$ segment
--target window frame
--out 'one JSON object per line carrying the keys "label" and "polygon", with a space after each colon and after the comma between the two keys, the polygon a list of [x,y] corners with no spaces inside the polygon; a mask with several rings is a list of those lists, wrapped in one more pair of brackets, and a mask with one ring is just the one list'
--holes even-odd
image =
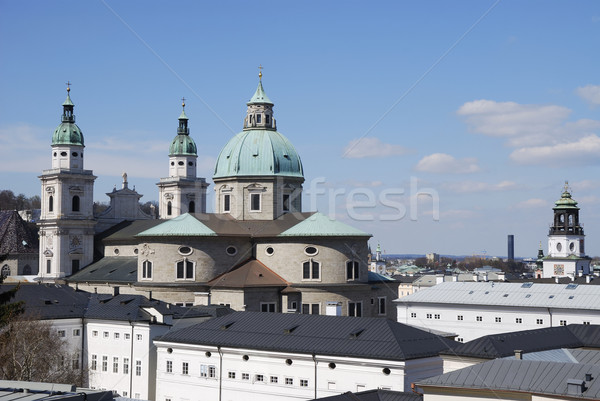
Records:
{"label": "window frame", "polygon": [[153,262],[147,259],[142,262],[142,274],[141,279],[144,280],[152,280],[153,266]]}
{"label": "window frame", "polygon": [[230,213],[231,211],[231,194],[223,194],[223,198],[222,211],[224,213]]}
{"label": "window frame", "polygon": [[[249,211],[252,212],[257,212],[255,213],[261,212],[262,203],[262,199],[261,193],[254,192],[250,192],[250,198],[249,200],[250,204]],[[254,203],[257,202],[257,205]]]}
{"label": "window frame", "polygon": [[360,279],[360,265],[358,261],[354,260],[348,260],[346,263],[346,277],[347,281],[355,281]]}
{"label": "window frame", "polygon": [[[175,279],[179,281],[191,281],[195,280],[195,271],[196,263],[188,258],[184,258],[175,262]],[[191,277],[188,277],[188,273],[190,273],[191,268]],[[181,278],[180,275],[180,262],[181,264]]]}
{"label": "window frame", "polygon": [[363,302],[361,301],[348,301],[348,316],[355,317],[363,317]]}
{"label": "window frame", "polygon": [[[302,262],[302,281],[321,281],[322,263],[311,258]],[[315,272],[316,274],[317,277],[315,277]],[[315,269],[316,266],[316,271]]]}

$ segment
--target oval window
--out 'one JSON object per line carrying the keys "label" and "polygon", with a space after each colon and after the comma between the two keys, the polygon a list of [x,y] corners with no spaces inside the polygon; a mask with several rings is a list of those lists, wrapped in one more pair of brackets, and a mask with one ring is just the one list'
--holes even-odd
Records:
{"label": "oval window", "polygon": [[57,152],[54,152],[53,156],[56,157],[57,156]]}
{"label": "oval window", "polygon": [[226,253],[230,256],[236,255],[237,251],[236,247],[232,246],[228,246],[226,249]]}
{"label": "oval window", "polygon": [[329,363],[329,365],[328,365],[330,369],[334,369],[336,368],[336,364],[332,362],[333,363]]}
{"label": "oval window", "polygon": [[190,255],[192,252],[192,248],[188,246],[180,246],[178,250],[178,252],[182,255]]}
{"label": "oval window", "polygon": [[78,155],[78,153],[76,152],[72,152],[72,156],[75,157],[79,156]]}
{"label": "oval window", "polygon": [[575,243],[573,242],[571,242],[569,246],[569,249],[572,251],[576,250],[575,249]]}
{"label": "oval window", "polygon": [[312,246],[309,246],[305,248],[305,253],[310,256],[313,256],[317,254],[318,252],[317,248]]}
{"label": "oval window", "polygon": [[62,157],[67,156],[67,152],[63,152],[65,151],[61,152],[61,156],[64,156]]}
{"label": "oval window", "polygon": [[119,249],[115,248],[114,251],[113,251],[115,255],[118,255],[119,253]]}
{"label": "oval window", "polygon": [[189,161],[191,162],[188,162],[189,167],[190,166],[193,166],[194,165],[193,162]]}
{"label": "oval window", "polygon": [[562,249],[562,244],[560,243],[559,242],[556,246],[557,251],[560,252]]}
{"label": "oval window", "polygon": [[174,166],[175,165],[174,162],[169,163],[172,165],[170,166]]}
{"label": "oval window", "polygon": [[382,371],[384,375],[389,375],[391,372],[389,368],[384,368]]}
{"label": "oval window", "polygon": [[269,256],[271,256],[274,254],[274,250],[273,247],[270,246],[265,249],[265,253]]}
{"label": "oval window", "polygon": [[178,165],[183,166],[184,164],[184,162],[183,161],[179,161],[178,164]]}
{"label": "oval window", "polygon": [[293,361],[290,359],[286,359],[285,363],[289,366],[292,365]]}
{"label": "oval window", "polygon": [[136,247],[134,250],[134,254],[137,255],[139,251],[138,250]]}

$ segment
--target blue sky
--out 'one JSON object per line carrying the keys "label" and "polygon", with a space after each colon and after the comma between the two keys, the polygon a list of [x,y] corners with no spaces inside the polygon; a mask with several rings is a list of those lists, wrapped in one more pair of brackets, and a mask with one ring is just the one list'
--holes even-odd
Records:
{"label": "blue sky", "polygon": [[[96,174],[95,200],[104,201],[125,170],[144,200],[157,200],[156,182],[168,173],[168,145],[176,133],[181,100],[185,96],[191,133],[199,148],[198,174],[210,180],[218,153],[230,137],[241,130],[247,101],[256,89],[258,66],[263,65],[263,85],[274,103],[278,129],[291,140],[301,155],[305,171],[305,209],[316,209],[373,234],[372,247],[379,242],[387,252],[506,255],[506,234],[514,234],[517,256],[535,256],[540,240],[545,250],[553,203],[558,198],[567,179],[579,203],[590,255],[600,255],[600,177],[600,79],[598,74],[600,39],[600,3],[592,1],[549,1],[304,2],[90,1],[1,1],[0,13],[0,187],[31,196],[40,192],[38,174],[50,166],[50,143],[53,130],[59,124],[66,80],[71,81],[77,121],[86,139],[86,166]],[[210,186],[209,209],[215,201]]]}

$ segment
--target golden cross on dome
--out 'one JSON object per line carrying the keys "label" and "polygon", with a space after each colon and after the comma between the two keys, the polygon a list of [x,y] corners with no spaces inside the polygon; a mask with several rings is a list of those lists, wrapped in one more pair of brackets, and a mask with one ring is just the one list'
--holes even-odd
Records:
{"label": "golden cross on dome", "polygon": [[181,101],[182,99],[182,106],[184,109],[185,105],[185,97],[182,97]]}
{"label": "golden cross on dome", "polygon": [[259,65],[259,80],[262,80],[262,69],[265,68],[261,66],[263,65]]}
{"label": "golden cross on dome", "polygon": [[568,180],[566,180],[565,183],[564,187],[564,191],[567,192],[569,191],[569,187]]}
{"label": "golden cross on dome", "polygon": [[67,81],[66,86],[67,84],[67,92],[70,92],[70,85],[71,85],[70,81]]}

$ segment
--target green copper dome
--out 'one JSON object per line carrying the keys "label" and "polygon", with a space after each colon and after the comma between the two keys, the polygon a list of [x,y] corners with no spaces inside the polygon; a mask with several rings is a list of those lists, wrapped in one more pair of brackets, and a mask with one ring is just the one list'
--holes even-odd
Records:
{"label": "green copper dome", "polygon": [[552,210],[561,209],[579,209],[577,206],[578,202],[576,202],[566,188],[562,194],[560,199],[555,202],[555,206]]}
{"label": "green copper dome", "polygon": [[173,140],[170,146],[169,152],[169,156],[197,156],[197,148],[195,143],[193,139],[189,136],[188,119],[183,109],[179,119],[179,126],[177,132],[177,136]]}
{"label": "green copper dome", "polygon": [[63,109],[62,122],[56,129],[53,134],[52,141],[52,145],[69,145],[84,146],[84,139],[82,131],[75,123],[75,117],[73,113],[74,106],[68,93],[67,98],[63,104]]}
{"label": "green copper dome", "polygon": [[232,138],[225,146],[218,157],[213,178],[218,178],[242,176],[270,176],[303,177],[303,170],[300,158],[290,141],[283,135],[277,131],[264,129],[252,129],[243,131]]}

